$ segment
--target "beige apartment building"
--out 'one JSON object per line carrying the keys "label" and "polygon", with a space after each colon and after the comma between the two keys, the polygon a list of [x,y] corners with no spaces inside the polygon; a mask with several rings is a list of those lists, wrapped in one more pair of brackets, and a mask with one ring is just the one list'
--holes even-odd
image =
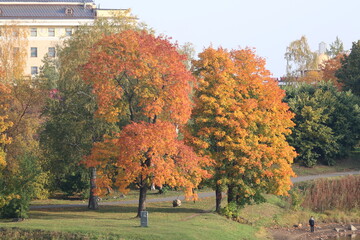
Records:
{"label": "beige apartment building", "polygon": [[28,40],[26,66],[24,71],[25,75],[34,75],[38,74],[42,64],[42,60],[46,54],[50,57],[56,57],[56,46],[60,44],[65,39],[70,37],[79,25],[92,24],[96,18],[110,18],[122,12],[128,12],[124,9],[101,9],[97,7],[93,0],[0,0],[0,26],[5,25],[14,25],[22,27],[27,31]]}

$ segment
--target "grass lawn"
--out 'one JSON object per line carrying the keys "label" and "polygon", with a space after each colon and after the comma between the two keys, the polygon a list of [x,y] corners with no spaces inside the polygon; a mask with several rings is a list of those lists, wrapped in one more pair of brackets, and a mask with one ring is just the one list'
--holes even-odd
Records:
{"label": "grass lawn", "polygon": [[140,227],[140,220],[135,217],[137,209],[135,205],[115,206],[103,206],[97,211],[92,211],[82,208],[35,210],[30,211],[30,218],[22,222],[11,222],[3,220],[0,221],[0,226],[7,228],[16,227],[24,229],[39,229],[49,231],[80,233],[88,235],[90,239],[195,239],[266,239],[266,234],[262,228],[238,223],[213,213],[213,208],[208,207],[214,205],[214,198],[207,198],[195,203],[191,202],[184,202],[182,206],[177,208],[173,208],[171,202],[149,203],[147,209],[149,212],[149,227],[145,228]]}
{"label": "grass lawn", "polygon": [[[31,205],[51,205],[74,204],[87,204],[89,199],[79,200],[62,199],[56,198],[49,198],[51,199],[39,200],[35,200],[31,201]],[[114,192],[108,196],[102,197],[102,202],[126,201],[129,200],[138,200],[139,198],[139,191],[137,190],[130,190],[126,196],[124,197],[120,197],[122,194],[118,192]],[[169,197],[173,196],[175,200],[177,196],[184,196],[184,192],[179,190],[180,191],[170,190],[165,193],[161,194],[159,194],[158,190],[150,191],[150,189],[147,193],[147,199],[152,199]],[[196,191],[199,193],[202,192],[210,192],[214,191],[210,188],[203,188]]]}

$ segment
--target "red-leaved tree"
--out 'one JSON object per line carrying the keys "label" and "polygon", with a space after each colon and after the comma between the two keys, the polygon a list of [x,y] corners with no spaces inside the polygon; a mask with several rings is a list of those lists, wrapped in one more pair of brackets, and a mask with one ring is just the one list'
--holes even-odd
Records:
{"label": "red-leaved tree", "polygon": [[85,162],[88,167],[96,167],[99,171],[97,182],[98,189],[107,186],[115,179],[115,184],[122,192],[126,192],[129,184],[134,183],[140,188],[138,215],[145,209],[146,191],[152,184],[159,186],[165,184],[186,188],[186,195],[196,197],[192,191],[208,173],[202,168],[210,164],[207,158],[199,157],[179,138],[178,129],[188,121],[191,113],[191,101],[189,97],[194,79],[183,63],[185,57],[177,52],[176,45],[171,44],[165,37],[156,37],[145,32],[126,31],[121,33],[105,37],[94,47],[89,61],[83,68],[84,79],[91,85],[97,98],[98,106],[97,115],[113,122],[118,122],[122,128],[121,132],[111,137],[107,137],[105,141],[94,145],[91,155],[87,157]]}

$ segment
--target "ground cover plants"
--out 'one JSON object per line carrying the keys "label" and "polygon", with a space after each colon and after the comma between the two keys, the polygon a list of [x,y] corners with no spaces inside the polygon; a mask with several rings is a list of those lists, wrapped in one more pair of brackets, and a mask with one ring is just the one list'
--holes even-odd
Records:
{"label": "ground cover plants", "polygon": [[[169,235],[173,239],[271,239],[271,234],[267,229],[293,229],[294,225],[302,224],[306,233],[308,217],[314,216],[318,224],[353,224],[360,223],[360,212],[357,208],[329,209],[318,207],[312,207],[311,200],[307,196],[318,196],[313,191],[327,190],[327,199],[332,194],[343,192],[339,186],[353,182],[352,188],[357,189],[360,176],[351,176],[326,180],[320,180],[295,184],[289,197],[280,197],[272,195],[264,195],[266,202],[260,204],[248,205],[238,210],[239,219],[227,218],[215,213],[214,197],[204,198],[197,202],[183,202],[181,207],[173,208],[171,202],[148,203],[147,208],[149,212],[149,228],[140,228],[139,218],[135,218],[136,212],[136,205],[125,205],[119,204],[111,206],[100,206],[99,210],[95,211],[88,210],[84,207],[34,210],[29,211],[29,218],[21,222],[12,222],[8,220],[1,220],[0,225],[6,228],[1,234],[7,234],[5,239],[16,239],[18,235],[33,236],[37,240],[42,233],[46,240],[52,235],[52,239],[92,239],[169,239]],[[177,192],[170,191],[164,195],[177,197]],[[356,191],[347,191],[351,197]],[[354,199],[347,198],[353,203]],[[353,198],[360,198],[355,194]],[[70,205],[73,201],[67,201]],[[21,229],[13,229],[14,226]],[[347,195],[343,194],[345,200]]]}
{"label": "ground cover plants", "polygon": [[20,222],[14,222],[1,220],[0,224],[4,227],[8,228],[15,227],[30,230],[40,229],[56,233],[58,232],[75,233],[80,235],[79,239],[170,239],[265,239],[261,229],[253,226],[240,224],[231,220],[214,213],[213,198],[207,198],[197,202],[184,202],[180,208],[173,208],[171,202],[149,203],[147,207],[149,212],[149,228],[140,228],[140,220],[135,218],[136,212],[136,205],[101,206],[98,211],[90,211],[85,208],[34,210],[30,211],[30,218]]}

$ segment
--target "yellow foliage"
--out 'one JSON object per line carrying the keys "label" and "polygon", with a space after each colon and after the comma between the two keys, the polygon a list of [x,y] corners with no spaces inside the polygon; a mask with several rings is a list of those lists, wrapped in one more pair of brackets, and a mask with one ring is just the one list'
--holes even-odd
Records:
{"label": "yellow foliage", "polygon": [[[278,86],[270,77],[270,72],[265,69],[265,62],[263,58],[257,57],[252,49],[245,49],[228,51],[221,48],[217,49],[209,48],[199,54],[199,60],[193,62],[195,74],[199,81],[195,102],[196,106],[193,111],[193,119],[196,124],[194,136],[188,140],[198,148],[203,147],[198,151],[215,160],[218,167],[219,165],[217,184],[231,183],[236,185],[240,190],[239,194],[249,198],[255,195],[256,191],[266,191],[284,195],[290,187],[290,177],[295,175],[290,167],[296,152],[287,144],[285,136],[290,133],[290,129],[294,124],[291,119],[294,115],[290,112],[287,104],[282,102],[285,93]],[[200,145],[199,142],[206,142],[208,147],[204,148],[205,144]]]}
{"label": "yellow foliage", "polygon": [[26,58],[28,45],[28,28],[23,27],[19,26],[15,24],[2,25],[0,29],[1,34],[0,49],[0,80],[7,82],[12,82],[22,77],[24,72],[26,62]]}

